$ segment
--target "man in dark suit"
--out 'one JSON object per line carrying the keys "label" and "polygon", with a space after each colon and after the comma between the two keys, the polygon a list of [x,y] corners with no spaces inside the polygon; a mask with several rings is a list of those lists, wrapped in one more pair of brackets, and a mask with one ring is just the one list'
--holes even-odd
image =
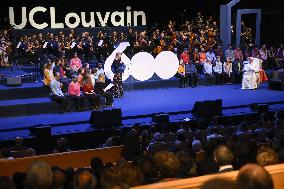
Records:
{"label": "man in dark suit", "polygon": [[218,164],[219,168],[219,173],[229,172],[230,171],[234,171],[234,169],[232,165],[233,157],[233,156],[232,152],[228,146],[224,145],[220,145],[214,150],[214,154],[213,152],[215,162]]}

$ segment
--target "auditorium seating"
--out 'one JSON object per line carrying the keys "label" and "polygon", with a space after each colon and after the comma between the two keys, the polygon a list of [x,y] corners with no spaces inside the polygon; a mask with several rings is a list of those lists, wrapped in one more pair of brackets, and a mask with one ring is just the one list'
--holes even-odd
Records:
{"label": "auditorium seating", "polygon": [[120,156],[124,146],[116,146],[114,147],[93,149],[77,151],[68,152],[44,155],[34,156],[23,158],[19,158],[11,160],[7,160],[1,159],[0,162],[0,176],[12,176],[16,172],[26,172],[29,165],[33,162],[37,160],[41,160],[47,162],[51,166],[58,166],[63,169],[70,167],[77,168],[82,167],[86,167],[90,166],[90,162],[92,158],[96,156],[101,158],[105,162],[116,162],[122,156]]}
{"label": "auditorium seating", "polygon": [[[238,176],[238,171],[235,171],[231,172],[226,172],[228,173],[210,175],[197,177],[193,178],[183,179],[172,181],[158,183],[141,186],[135,187],[132,188],[134,189],[200,189],[202,185],[202,184],[211,179],[216,178],[224,178],[230,180],[236,180],[237,174]],[[271,175],[273,179],[275,189],[283,189],[284,187],[284,179],[283,181],[284,175],[284,164],[279,164],[277,165],[273,165],[264,167],[267,169],[267,170]]]}

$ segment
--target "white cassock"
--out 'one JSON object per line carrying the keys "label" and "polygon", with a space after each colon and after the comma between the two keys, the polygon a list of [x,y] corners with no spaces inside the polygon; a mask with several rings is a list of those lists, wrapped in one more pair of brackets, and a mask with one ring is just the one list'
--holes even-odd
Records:
{"label": "white cassock", "polygon": [[242,87],[241,89],[256,89],[257,87],[257,77],[258,67],[254,62],[250,63],[247,61],[245,61],[244,64],[243,72]]}

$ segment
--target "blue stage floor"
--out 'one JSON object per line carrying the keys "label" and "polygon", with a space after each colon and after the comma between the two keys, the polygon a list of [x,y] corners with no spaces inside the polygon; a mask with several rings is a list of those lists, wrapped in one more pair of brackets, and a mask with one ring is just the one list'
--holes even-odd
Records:
{"label": "blue stage floor", "polygon": [[[142,115],[163,112],[174,112],[191,110],[196,101],[223,99],[223,107],[246,105],[253,103],[261,103],[279,101],[284,101],[284,91],[272,91],[267,89],[267,84],[263,84],[261,88],[256,90],[241,90],[239,84],[237,85],[209,86],[202,86],[195,88],[174,88],[156,89],[138,90],[125,92],[125,96],[120,99],[115,99],[114,106],[116,108],[121,108],[123,117]],[[3,130],[17,128],[28,127],[40,124],[47,125],[52,124],[74,122],[87,121],[90,116],[90,111],[84,112],[76,112],[61,114],[50,114],[27,116],[8,118],[0,118],[0,131]],[[26,100],[25,103],[29,103]]]}

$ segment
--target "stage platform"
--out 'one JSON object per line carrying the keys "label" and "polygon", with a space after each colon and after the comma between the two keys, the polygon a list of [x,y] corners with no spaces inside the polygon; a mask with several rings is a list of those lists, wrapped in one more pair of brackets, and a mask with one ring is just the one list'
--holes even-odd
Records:
{"label": "stage platform", "polygon": [[[126,91],[124,97],[120,99],[115,99],[114,108],[122,108],[123,127],[128,127],[136,123],[151,124],[151,115],[159,113],[170,113],[170,120],[182,120],[185,118],[192,118],[191,110],[196,101],[223,99],[223,115],[246,114],[251,112],[249,106],[253,103],[266,103],[270,104],[270,111],[284,109],[284,91],[274,91],[268,90],[267,84],[262,84],[260,88],[256,90],[240,90],[240,84],[233,85],[211,86],[200,86],[196,88],[180,88],[174,87]],[[0,140],[10,140],[17,136],[27,137],[31,137],[28,128],[35,126],[46,125],[52,127],[52,134],[65,134],[77,132],[82,132],[95,129],[88,123],[91,111],[79,112],[73,112],[61,114],[46,112],[41,112],[43,107],[46,109],[52,108],[50,106],[53,102],[48,101],[49,98],[44,98],[21,99],[9,100],[1,100],[0,109],[5,107],[14,106],[14,111],[24,113],[24,107],[20,112],[21,106],[26,106],[40,104],[42,105],[36,109],[34,105],[36,111],[40,112],[40,115],[31,115],[27,116],[23,115],[15,117],[3,116],[0,119]],[[33,111],[28,106],[25,112]],[[1,111],[1,115],[6,113]]]}

